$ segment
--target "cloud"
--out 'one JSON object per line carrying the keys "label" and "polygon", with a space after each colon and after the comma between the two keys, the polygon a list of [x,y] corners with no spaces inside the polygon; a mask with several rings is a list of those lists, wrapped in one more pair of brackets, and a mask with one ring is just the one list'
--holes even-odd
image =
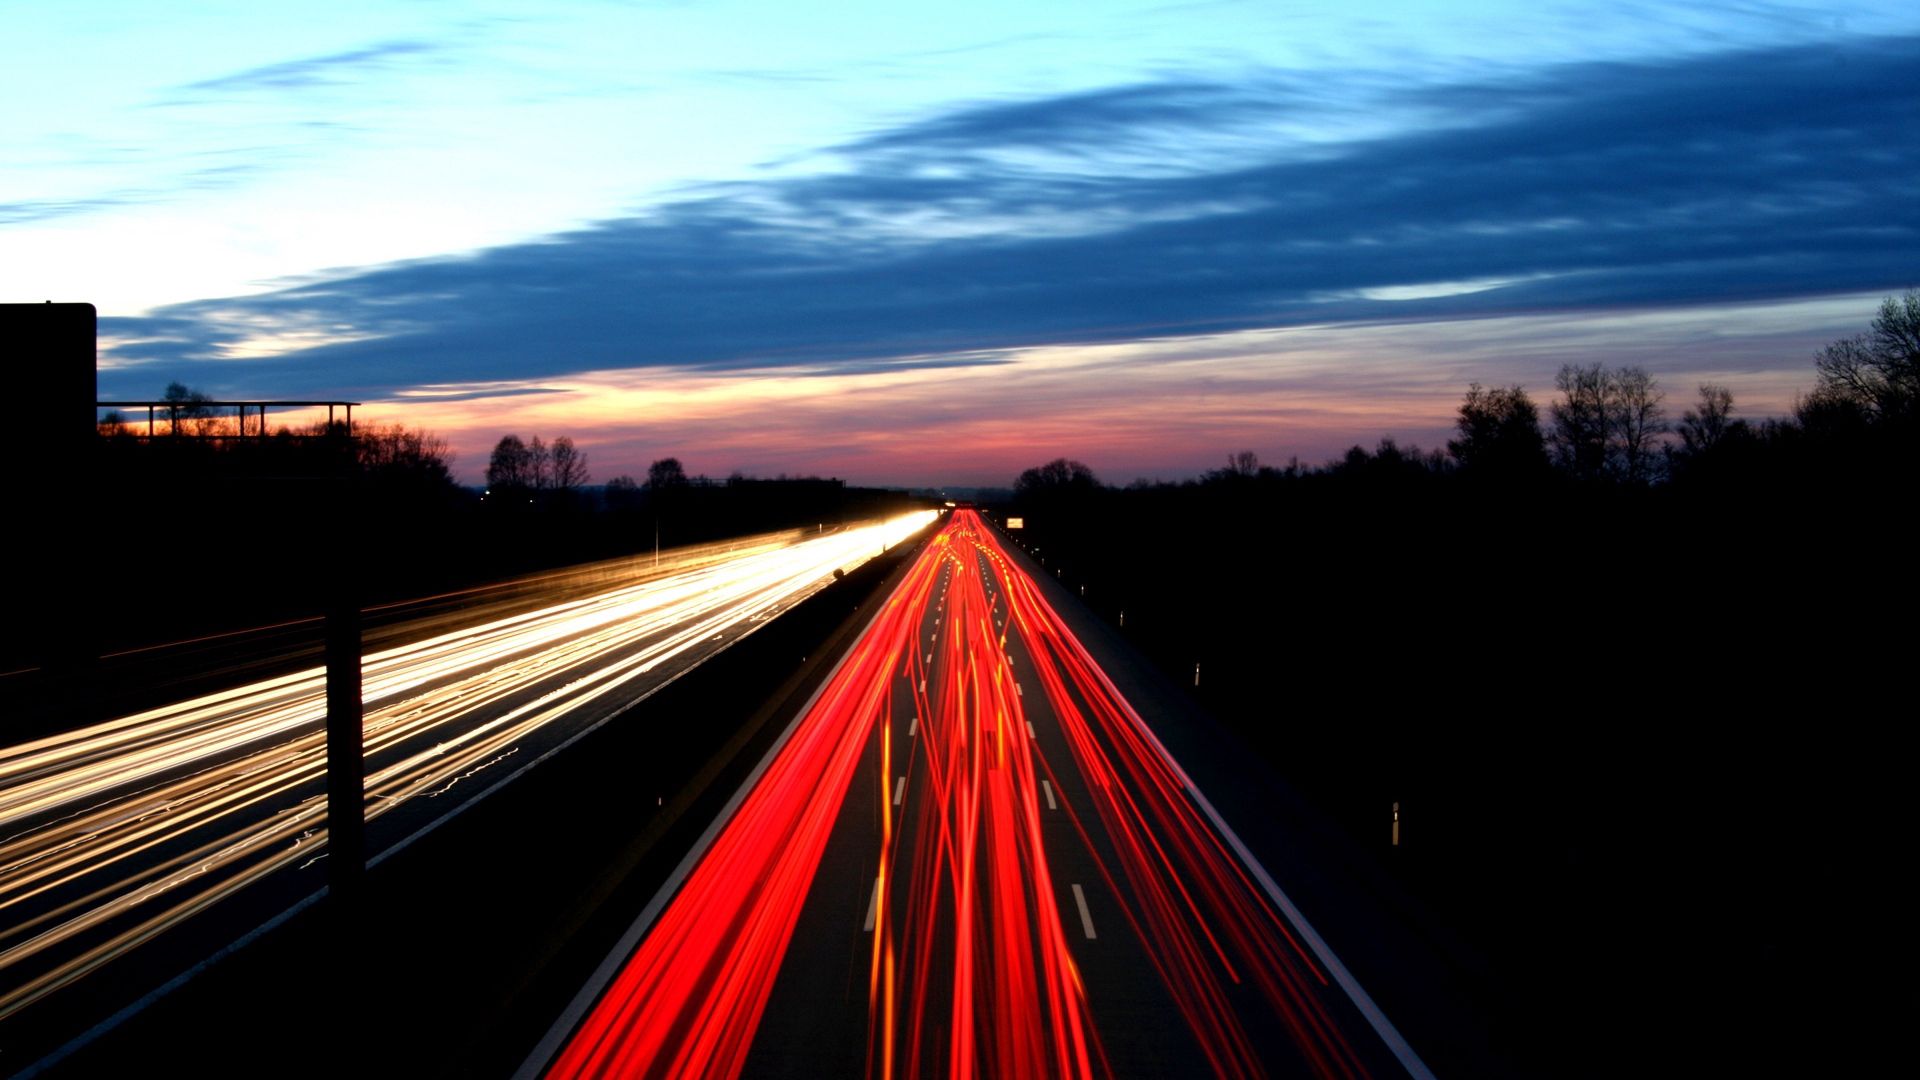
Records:
{"label": "cloud", "polygon": [[848,155],[861,156],[907,151],[921,156],[990,154],[1014,150],[1073,151],[1108,158],[1139,144],[1162,146],[1166,137],[1177,135],[1188,138],[1267,118],[1310,97],[1298,87],[1271,75],[1254,85],[1232,85],[1206,81],[1171,81],[1107,88],[1040,100],[988,103],[955,110],[858,140],[842,148]]}
{"label": "cloud", "polygon": [[184,85],[177,92],[177,96],[189,100],[240,93],[298,90],[342,84],[365,72],[387,70],[399,59],[416,57],[441,51],[441,46],[428,41],[395,40],[328,54],[274,63]]}
{"label": "cloud", "polygon": [[97,196],[81,198],[28,200],[0,203],[0,226],[36,223],[92,212],[124,204],[127,200],[120,196]]}
{"label": "cloud", "polygon": [[[1854,39],[1653,63],[1583,63],[1479,82],[1398,86],[1364,79],[1366,100],[1403,122],[1350,127],[1353,97],[1271,76],[1237,82],[1172,81],[1036,100],[970,106],[834,147],[835,171],[710,187],[646,215],[460,258],[403,263],[242,299],[183,304],[157,313],[161,330],[103,319],[126,377],[153,381],[142,367],[227,392],[377,396],[417,384],[539,379],[575,372],[632,368],[837,372],[988,362],[996,350],[1251,328],[1724,302],[1893,288],[1911,284],[1920,225],[1920,143],[1911,134],[1920,118],[1920,39]],[[241,364],[242,345],[275,324],[348,339]],[[1163,156],[1185,141],[1205,151],[1154,170],[1137,168],[1143,146]]]}
{"label": "cloud", "polygon": [[500,385],[478,386],[423,386],[402,391],[398,397],[405,402],[430,403],[436,404],[499,399],[532,395],[565,394],[572,391],[557,387]]}
{"label": "cloud", "polygon": [[117,189],[89,196],[27,200],[0,204],[0,226],[36,224],[138,204],[159,203],[178,196],[182,192],[218,191],[234,187],[259,174],[263,167],[253,162],[233,162],[227,164],[186,169],[170,177],[167,183]]}

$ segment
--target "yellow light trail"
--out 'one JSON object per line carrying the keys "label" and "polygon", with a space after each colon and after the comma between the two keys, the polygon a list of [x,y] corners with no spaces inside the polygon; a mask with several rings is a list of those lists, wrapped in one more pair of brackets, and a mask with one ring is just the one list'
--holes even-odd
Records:
{"label": "yellow light trail", "polygon": [[[0,1017],[10,1015],[225,897],[286,866],[309,864],[325,852],[325,672],[313,668],[0,750]],[[773,548],[762,545],[680,572],[370,654],[363,661],[367,817],[371,820],[416,797],[445,795],[462,780],[522,753],[535,736],[557,743],[563,717],[590,723],[626,702],[620,691],[665,665],[697,663],[701,645],[772,616],[927,525],[937,515],[926,511]]]}

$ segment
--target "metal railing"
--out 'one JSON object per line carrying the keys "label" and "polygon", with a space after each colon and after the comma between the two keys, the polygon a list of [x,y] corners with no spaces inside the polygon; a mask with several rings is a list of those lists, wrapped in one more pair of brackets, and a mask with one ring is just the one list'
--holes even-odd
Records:
{"label": "metal railing", "polygon": [[[360,402],[313,400],[163,400],[96,401],[96,409],[144,408],[146,412],[146,432],[141,436],[137,430],[130,433],[136,437],[147,438],[184,436],[193,438],[216,439],[257,437],[264,438],[268,435],[267,412],[268,408],[327,408],[327,429],[332,429],[337,420],[336,409],[344,409],[345,434],[352,434],[352,410]],[[236,421],[234,432],[201,429],[199,421],[220,421],[228,418],[217,411],[227,409],[235,410],[231,417]],[[247,429],[249,416],[257,418],[256,430],[250,434]],[[163,413],[166,421],[166,431],[156,430]]]}

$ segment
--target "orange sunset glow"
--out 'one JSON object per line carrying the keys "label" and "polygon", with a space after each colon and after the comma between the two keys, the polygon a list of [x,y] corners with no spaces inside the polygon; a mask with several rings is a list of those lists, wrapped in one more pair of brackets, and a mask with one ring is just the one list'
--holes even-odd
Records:
{"label": "orange sunset glow", "polygon": [[569,435],[591,452],[596,479],[643,474],[649,460],[672,454],[708,475],[828,475],[881,484],[1004,483],[1033,462],[1064,454],[1083,458],[1112,480],[1176,477],[1212,468],[1228,453],[1253,448],[1265,461],[1316,464],[1384,436],[1429,449],[1444,447],[1465,384],[1518,382],[1544,391],[1559,364],[1590,356],[1647,365],[1677,388],[1712,380],[1733,386],[1749,416],[1783,414],[1806,385],[1805,360],[1821,339],[1847,326],[1868,298],[1808,300],[1762,320],[1758,307],[1549,316],[1252,331],[1123,343],[1007,350],[970,366],[810,374],[790,368],[715,373],[679,368],[613,370],[534,382],[435,386],[367,406],[371,421],[403,420],[446,436],[459,454],[455,471],[475,482],[489,448],[503,433]]}

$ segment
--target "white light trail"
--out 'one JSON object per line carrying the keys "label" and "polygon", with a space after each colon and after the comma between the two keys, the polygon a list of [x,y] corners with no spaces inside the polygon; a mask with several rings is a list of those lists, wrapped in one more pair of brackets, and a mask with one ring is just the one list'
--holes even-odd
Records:
{"label": "white light trail", "polygon": [[[0,750],[0,1018],[105,964],[173,923],[283,867],[316,859],[325,840],[325,671],[313,668]],[[936,516],[931,510],[774,548],[756,547],[715,563],[367,655],[363,661],[367,818],[374,819],[414,797],[444,795],[469,776],[515,755],[528,739],[568,717],[605,716],[626,701],[620,691],[666,664],[697,662],[699,646],[770,617],[916,532]]]}

